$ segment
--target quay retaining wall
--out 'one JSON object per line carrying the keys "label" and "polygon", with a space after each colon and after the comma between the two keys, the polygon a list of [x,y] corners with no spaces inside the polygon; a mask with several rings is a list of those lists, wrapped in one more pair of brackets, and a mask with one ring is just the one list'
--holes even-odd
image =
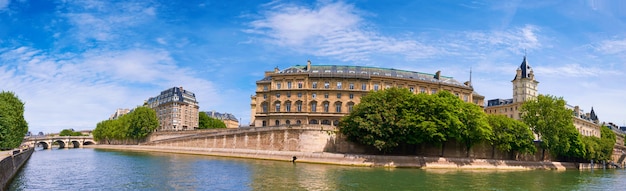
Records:
{"label": "quay retaining wall", "polygon": [[[2,151],[2,153],[10,153],[6,155],[0,155],[0,157],[4,157],[0,162],[0,186],[1,184],[0,191],[5,190],[12,179],[19,170],[25,163],[30,157],[34,151],[34,147],[22,150],[6,151]],[[16,153],[13,151],[20,151]]]}

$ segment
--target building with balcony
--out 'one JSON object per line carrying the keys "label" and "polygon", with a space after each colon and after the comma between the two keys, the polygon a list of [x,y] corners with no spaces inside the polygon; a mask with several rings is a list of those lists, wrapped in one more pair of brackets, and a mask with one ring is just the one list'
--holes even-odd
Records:
{"label": "building with balcony", "polygon": [[221,120],[225,124],[227,128],[238,128],[239,126],[239,121],[233,114],[227,113],[221,113],[214,111],[204,111],[209,117]]}
{"label": "building with balcony", "polygon": [[256,127],[271,126],[309,124],[337,125],[341,117],[347,115],[367,92],[381,90],[392,87],[406,88],[415,93],[435,94],[439,91],[448,91],[466,102],[471,102],[481,106],[484,104],[484,96],[477,94],[469,82],[461,83],[451,77],[443,76],[439,71],[433,74],[393,69],[361,66],[326,65],[312,65],[309,60],[305,66],[298,65],[282,70],[276,68],[272,71],[266,71],[264,78],[256,82],[256,92],[251,97],[251,125]]}
{"label": "building with balcony", "polygon": [[194,93],[183,89],[183,87],[174,87],[161,92],[158,96],[149,98],[146,102],[147,106],[156,112],[159,123],[158,131],[169,131],[192,130],[198,128],[199,106]]}
{"label": "building with balcony", "polygon": [[[537,86],[539,82],[535,80],[534,73],[531,66],[528,64],[526,56],[524,56],[523,61],[516,71],[516,75],[512,81],[513,89],[513,98],[507,99],[492,99],[487,101],[487,105],[484,110],[488,114],[504,115],[517,120],[521,120],[521,115],[520,110],[523,103],[529,100],[536,99],[538,95]],[[572,117],[574,125],[579,132],[584,136],[593,136],[600,137],[600,126],[598,118],[592,108],[590,113],[586,113],[577,106],[566,105],[565,107],[572,110]]]}

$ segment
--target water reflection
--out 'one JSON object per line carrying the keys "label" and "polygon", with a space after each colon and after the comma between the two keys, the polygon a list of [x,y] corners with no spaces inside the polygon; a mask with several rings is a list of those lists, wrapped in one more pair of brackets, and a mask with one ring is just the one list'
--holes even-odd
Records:
{"label": "water reflection", "polygon": [[37,150],[19,173],[10,186],[10,190],[607,190],[611,189],[620,190],[626,186],[621,180],[625,179],[626,171],[622,170],[569,171],[536,170],[528,171],[477,170],[401,169],[356,167],[299,163],[229,158],[176,154],[139,152],[125,152],[91,149],[62,149],[60,150]]}

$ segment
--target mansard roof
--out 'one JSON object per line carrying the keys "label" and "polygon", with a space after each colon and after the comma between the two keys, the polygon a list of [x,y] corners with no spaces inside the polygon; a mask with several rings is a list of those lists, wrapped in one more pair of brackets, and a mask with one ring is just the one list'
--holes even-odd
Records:
{"label": "mansard roof", "polygon": [[[310,65],[311,69],[304,65],[296,65],[277,72],[280,74],[303,73],[326,75],[333,75],[339,77],[343,75],[349,76],[350,75],[362,75],[370,77],[373,76],[404,78],[435,82],[439,82],[466,87],[468,86],[454,79],[454,78],[437,74],[433,74],[411,71],[388,68],[383,68],[363,66],[332,65]],[[268,79],[262,79],[261,81],[272,79]]]}

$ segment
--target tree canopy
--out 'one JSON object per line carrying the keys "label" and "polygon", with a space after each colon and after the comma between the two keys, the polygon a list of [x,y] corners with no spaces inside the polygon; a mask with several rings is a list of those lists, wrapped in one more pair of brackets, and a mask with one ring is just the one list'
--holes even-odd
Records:
{"label": "tree canopy", "polygon": [[28,125],[24,117],[24,103],[12,92],[8,92],[2,91],[0,94],[0,150],[17,148],[21,144],[24,137],[28,131]]}
{"label": "tree canopy", "polygon": [[531,130],[527,125],[520,121],[507,117],[503,115],[488,115],[487,119],[489,123],[493,130],[492,145],[493,145],[500,150],[507,152],[512,151],[516,151],[520,153],[532,153],[536,152],[536,148],[533,143],[534,137]]}
{"label": "tree canopy", "polygon": [[226,128],[226,126],[224,122],[218,119],[213,118],[208,116],[205,112],[199,112],[199,125],[198,129],[220,128]]}
{"label": "tree canopy", "polygon": [[94,139],[98,141],[103,140],[107,141],[116,140],[127,140],[129,139],[138,140],[143,138],[158,128],[159,124],[155,111],[147,107],[142,106],[136,108],[131,112],[116,119],[112,120],[107,120],[99,122],[93,132]]}
{"label": "tree canopy", "polygon": [[59,136],[82,136],[84,135],[80,132],[76,132],[72,129],[66,129],[62,130],[59,134]]}
{"label": "tree canopy", "polygon": [[572,111],[565,107],[565,102],[562,97],[557,97],[549,95],[539,95],[536,99],[525,102],[520,109],[522,121],[528,125],[539,138],[541,140],[540,144],[542,148],[550,150],[551,153],[561,157],[565,157],[584,158],[586,153],[582,137],[573,124],[572,115]]}
{"label": "tree canopy", "polygon": [[441,144],[449,139],[454,139],[463,143],[469,148],[478,142],[491,139],[492,134],[491,129],[481,108],[471,103],[463,102],[456,96],[446,91],[442,91],[434,95],[420,94],[414,94],[407,89],[401,88],[391,88],[380,91],[371,92],[362,98],[360,103],[356,105],[351,113],[343,118],[339,124],[341,133],[347,136],[350,140],[375,147],[381,151],[390,151],[402,144],[419,144],[424,142],[437,143]]}

